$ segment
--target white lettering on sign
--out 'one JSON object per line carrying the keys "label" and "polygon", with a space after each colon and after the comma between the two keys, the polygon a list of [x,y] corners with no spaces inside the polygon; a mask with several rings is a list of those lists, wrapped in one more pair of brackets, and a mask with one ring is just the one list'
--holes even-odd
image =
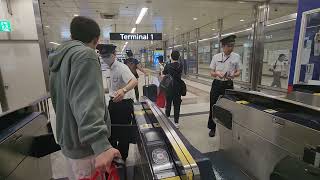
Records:
{"label": "white lettering on sign", "polygon": [[124,40],[124,36],[123,38],[124,34],[120,34],[122,40]]}
{"label": "white lettering on sign", "polygon": [[134,34],[126,33],[119,33],[117,37],[121,39],[113,38],[116,40],[126,40],[124,41],[131,40],[155,40],[153,39],[158,37],[156,36],[155,38],[155,35],[151,33],[140,33],[142,34],[138,33]]}

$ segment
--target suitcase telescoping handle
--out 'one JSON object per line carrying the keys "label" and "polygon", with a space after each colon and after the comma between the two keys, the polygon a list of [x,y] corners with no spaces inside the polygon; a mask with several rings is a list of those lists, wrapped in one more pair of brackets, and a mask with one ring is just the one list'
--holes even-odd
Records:
{"label": "suitcase telescoping handle", "polygon": [[150,83],[150,75],[146,74],[145,76],[144,74],[145,84],[145,85],[149,85]]}
{"label": "suitcase telescoping handle", "polygon": [[110,174],[108,176],[108,180],[127,180],[126,170],[126,166],[124,161],[121,158],[117,157],[115,158],[114,159],[110,170]]}

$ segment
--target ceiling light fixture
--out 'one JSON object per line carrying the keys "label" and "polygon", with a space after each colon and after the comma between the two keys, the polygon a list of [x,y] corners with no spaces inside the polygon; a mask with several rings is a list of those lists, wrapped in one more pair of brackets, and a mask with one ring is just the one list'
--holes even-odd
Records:
{"label": "ceiling light fixture", "polygon": [[137,28],[132,28],[131,33],[135,33],[136,29]]}
{"label": "ceiling light fixture", "polygon": [[61,45],[59,43],[53,42],[48,42],[55,45]]}
{"label": "ceiling light fixture", "polygon": [[44,26],[47,28],[50,28],[50,26],[48,25]]}
{"label": "ceiling light fixture", "polygon": [[80,16],[78,14],[74,14],[74,17]]}
{"label": "ceiling light fixture", "polygon": [[244,19],[240,19],[241,23],[242,22],[246,21]]}
{"label": "ceiling light fixture", "polygon": [[217,30],[213,28],[212,30],[214,31]]}
{"label": "ceiling light fixture", "polygon": [[194,17],[193,19],[194,21],[198,20],[198,18]]}
{"label": "ceiling light fixture", "polygon": [[267,27],[272,26],[285,23],[297,20],[295,19],[292,19],[288,20],[282,21],[275,23],[270,24],[266,25],[269,26]]}
{"label": "ceiling light fixture", "polygon": [[128,43],[129,42],[125,42],[125,43],[122,49],[121,53],[123,53],[124,49],[125,50]]}
{"label": "ceiling light fixture", "polygon": [[142,20],[144,16],[148,10],[148,8],[142,8],[138,17],[136,21],[136,24],[140,24],[140,23]]}

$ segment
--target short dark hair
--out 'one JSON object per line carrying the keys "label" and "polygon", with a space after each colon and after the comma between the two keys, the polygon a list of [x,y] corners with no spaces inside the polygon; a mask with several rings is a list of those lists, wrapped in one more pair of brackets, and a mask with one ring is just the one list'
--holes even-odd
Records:
{"label": "short dark hair", "polygon": [[133,55],[132,51],[128,51],[127,54],[128,57],[132,57]]}
{"label": "short dark hair", "polygon": [[158,59],[159,63],[163,63],[164,61],[163,56],[159,56]]}
{"label": "short dark hair", "polygon": [[179,60],[180,56],[180,55],[179,51],[175,50],[173,50],[171,54],[171,58],[174,60]]}
{"label": "short dark hair", "polygon": [[73,18],[73,19],[70,25],[71,38],[74,40],[78,40],[84,43],[89,43],[95,38],[99,38],[100,34],[100,28],[98,24],[93,20],[89,18],[81,16],[80,16]]}

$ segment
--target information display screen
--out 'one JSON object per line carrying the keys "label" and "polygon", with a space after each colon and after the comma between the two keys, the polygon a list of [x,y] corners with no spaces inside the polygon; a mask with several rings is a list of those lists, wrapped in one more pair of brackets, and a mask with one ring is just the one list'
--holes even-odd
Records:
{"label": "information display screen", "polygon": [[159,57],[162,56],[163,58],[164,54],[164,50],[155,50],[153,56],[154,61],[153,62],[155,65],[159,63]]}

